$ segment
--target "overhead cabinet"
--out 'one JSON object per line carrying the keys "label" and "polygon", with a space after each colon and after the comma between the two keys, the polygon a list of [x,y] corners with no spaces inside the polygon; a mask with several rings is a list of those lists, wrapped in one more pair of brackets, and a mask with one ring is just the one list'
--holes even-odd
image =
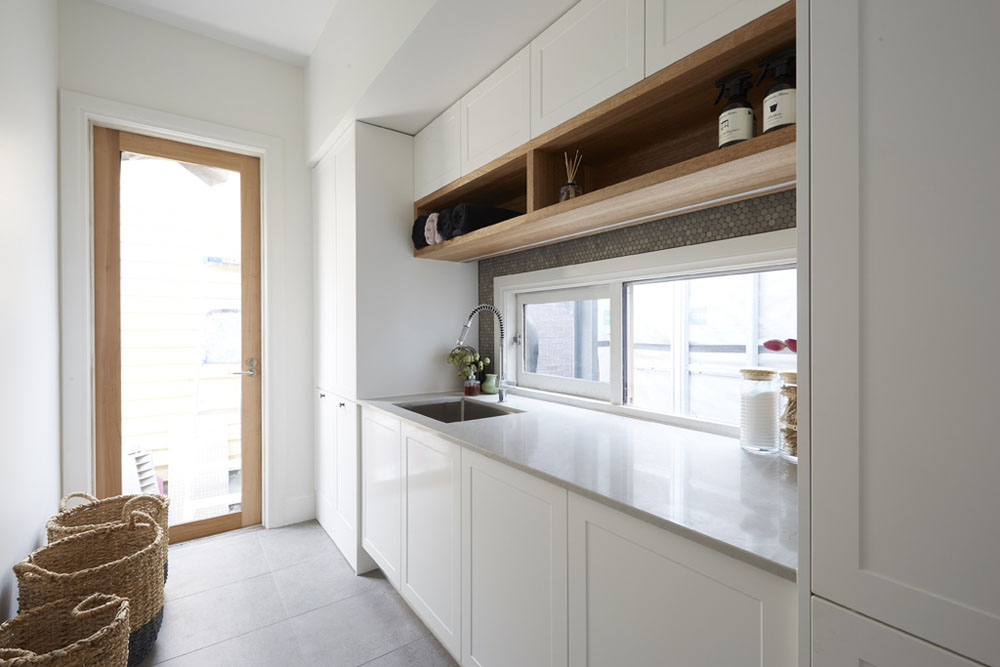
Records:
{"label": "overhead cabinet", "polygon": [[641,80],[644,75],[644,0],[582,0],[531,42],[531,136],[535,137]]}
{"label": "overhead cabinet", "polygon": [[440,188],[458,178],[462,175],[461,160],[461,139],[460,102],[456,102],[429,124],[414,137],[413,156],[414,191],[417,198],[422,197]]}
{"label": "overhead cabinet", "polygon": [[530,47],[526,46],[515,56],[483,81],[461,99],[461,175],[466,175],[483,165],[530,140]]}
{"label": "overhead cabinet", "polygon": [[648,76],[680,59],[779,6],[783,0],[645,0],[645,75]]}

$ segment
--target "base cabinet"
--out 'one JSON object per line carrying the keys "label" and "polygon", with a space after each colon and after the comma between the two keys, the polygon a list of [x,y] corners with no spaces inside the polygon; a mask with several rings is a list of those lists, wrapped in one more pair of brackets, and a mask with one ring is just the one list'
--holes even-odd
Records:
{"label": "base cabinet", "polygon": [[817,667],[950,667],[973,667],[980,664],[970,661],[917,638],[850,611],[817,597],[812,597],[813,625],[812,666]]}
{"label": "base cabinet", "polygon": [[362,424],[363,437],[362,458],[362,545],[382,570],[388,580],[398,589],[400,584],[401,560],[402,555],[401,544],[402,491],[403,486],[400,421],[378,411],[364,410]]}
{"label": "base cabinet", "polygon": [[462,456],[463,489],[462,558],[464,612],[463,616],[462,663],[465,667],[554,667],[567,665],[566,564],[567,494],[565,490],[491,459],[463,449]]}
{"label": "base cabinet", "polygon": [[739,561],[573,493],[569,493],[569,659],[573,667],[662,666],[665,660],[678,665],[725,665],[729,667],[794,667],[796,658],[796,584]]}
{"label": "base cabinet", "polygon": [[401,595],[453,656],[461,657],[461,446],[422,430],[404,424],[402,431],[404,490],[403,502]]}

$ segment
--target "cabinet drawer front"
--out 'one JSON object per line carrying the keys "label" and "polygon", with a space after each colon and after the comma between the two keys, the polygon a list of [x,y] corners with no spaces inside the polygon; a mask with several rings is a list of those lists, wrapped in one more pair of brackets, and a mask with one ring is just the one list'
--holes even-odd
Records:
{"label": "cabinet drawer front", "polygon": [[644,75],[644,49],[643,44],[644,0],[582,0],[531,43],[531,135],[535,137],[576,115],[642,79]]}
{"label": "cabinet drawer front", "polygon": [[461,103],[461,171],[463,176],[494,159],[530,140],[530,46],[526,46],[520,52],[462,98]]}
{"label": "cabinet drawer front", "polygon": [[461,176],[460,158],[461,150],[461,137],[459,115],[460,102],[456,102],[414,137],[414,196],[418,199],[436,190]]}
{"label": "cabinet drawer front", "polygon": [[584,667],[616,667],[627,654],[630,667],[660,667],[667,655],[672,665],[725,665],[729,667],[794,667],[796,655],[797,604],[795,584],[580,496],[569,494],[570,663]]}
{"label": "cabinet drawer front", "polygon": [[818,597],[812,597],[813,626],[812,667],[973,667],[977,664],[873,620],[832,604]]}
{"label": "cabinet drawer front", "polygon": [[464,450],[463,455],[463,665],[482,667],[561,667],[566,665],[566,491],[493,461]]}

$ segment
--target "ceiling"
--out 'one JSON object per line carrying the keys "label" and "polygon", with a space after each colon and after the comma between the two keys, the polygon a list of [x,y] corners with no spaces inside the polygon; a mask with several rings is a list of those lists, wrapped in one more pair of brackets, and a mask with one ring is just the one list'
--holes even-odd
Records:
{"label": "ceiling", "polygon": [[312,52],[333,10],[336,0],[97,0],[104,4],[137,14],[297,65],[304,65]]}

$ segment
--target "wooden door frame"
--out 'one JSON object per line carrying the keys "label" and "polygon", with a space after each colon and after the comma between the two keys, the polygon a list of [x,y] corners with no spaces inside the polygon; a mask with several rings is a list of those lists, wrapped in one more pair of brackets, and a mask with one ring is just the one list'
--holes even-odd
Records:
{"label": "wooden door frame", "polygon": [[100,498],[121,494],[121,314],[120,289],[120,152],[126,151],[236,171],[241,174],[241,227],[242,325],[241,356],[257,358],[257,376],[242,378],[241,433],[242,511],[170,527],[170,542],[177,542],[260,523],[262,518],[262,370],[263,366],[262,317],[261,179],[260,158],[93,125],[94,277],[94,307],[95,363],[94,376],[96,492]]}

